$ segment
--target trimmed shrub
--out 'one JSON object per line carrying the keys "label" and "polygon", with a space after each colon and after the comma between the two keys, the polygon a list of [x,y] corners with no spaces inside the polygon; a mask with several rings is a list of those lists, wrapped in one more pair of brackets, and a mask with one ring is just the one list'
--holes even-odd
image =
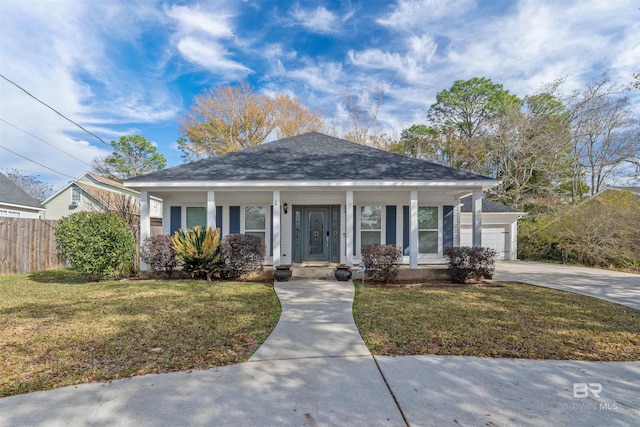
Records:
{"label": "trimmed shrub", "polygon": [[190,273],[193,278],[205,279],[210,280],[215,272],[217,263],[220,257],[220,233],[219,229],[207,228],[197,226],[192,229],[183,230],[179,229],[172,238],[172,240],[176,254],[176,258],[181,262],[184,271]]}
{"label": "trimmed shrub", "polygon": [[266,250],[264,242],[260,237],[247,234],[230,234],[223,238],[221,256],[218,269],[221,278],[228,279],[235,279],[249,273],[262,270]]}
{"label": "trimmed shrub", "polygon": [[173,242],[172,237],[167,235],[160,235],[145,239],[140,250],[140,257],[149,267],[152,272],[155,273],[167,272],[170,276],[177,265],[176,253]]}
{"label": "trimmed shrub", "polygon": [[69,262],[72,268],[96,280],[122,277],[128,275],[132,272],[135,251],[134,238],[126,222],[114,214],[97,212],[80,212],[61,218],[55,231],[56,241],[60,255]]}
{"label": "trimmed shrub", "polygon": [[471,279],[491,279],[495,270],[495,257],[497,253],[495,250],[489,248],[467,247],[446,247],[444,254],[449,260],[449,265],[451,269],[452,281],[455,283],[465,283]]}
{"label": "trimmed shrub", "polygon": [[372,279],[389,283],[396,279],[400,265],[402,251],[401,248],[391,245],[370,244],[363,247],[361,251],[364,264],[366,268],[368,277]]}

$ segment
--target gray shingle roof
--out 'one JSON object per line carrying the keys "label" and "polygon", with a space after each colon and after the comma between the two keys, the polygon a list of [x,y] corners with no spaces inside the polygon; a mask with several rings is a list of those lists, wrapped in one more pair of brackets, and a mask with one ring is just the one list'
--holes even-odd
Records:
{"label": "gray shingle roof", "polygon": [[[486,213],[525,213],[514,208],[494,202],[483,197],[482,202],[482,211]],[[461,212],[466,213],[472,213],[472,196],[468,196],[461,199]]]}
{"label": "gray shingle roof", "polygon": [[42,204],[23,190],[6,176],[0,172],[0,202],[28,207],[43,209]]}
{"label": "gray shingle roof", "polygon": [[348,180],[398,180],[441,181],[460,180],[467,181],[492,179],[483,176],[383,151],[319,133],[311,132],[215,157],[200,160],[130,179],[127,182],[144,181],[271,181],[294,180],[317,181]]}

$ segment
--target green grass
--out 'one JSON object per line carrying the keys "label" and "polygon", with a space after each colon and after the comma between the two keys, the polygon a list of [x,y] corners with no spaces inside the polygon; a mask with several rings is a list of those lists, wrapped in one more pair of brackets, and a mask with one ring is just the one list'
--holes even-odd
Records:
{"label": "green grass", "polygon": [[400,289],[358,285],[354,305],[354,318],[362,336],[372,353],[379,355],[415,355],[424,354],[570,360],[615,361],[640,361],[640,311],[593,298],[535,286],[508,283],[500,287],[484,287],[472,286]]}
{"label": "green grass", "polygon": [[272,287],[264,284],[246,283],[205,282],[188,280],[158,281],[87,282],[79,275],[65,269],[28,275],[0,276],[0,397],[75,384],[154,373],[207,368],[240,362],[247,359],[268,336],[277,323],[280,313],[280,305]]}

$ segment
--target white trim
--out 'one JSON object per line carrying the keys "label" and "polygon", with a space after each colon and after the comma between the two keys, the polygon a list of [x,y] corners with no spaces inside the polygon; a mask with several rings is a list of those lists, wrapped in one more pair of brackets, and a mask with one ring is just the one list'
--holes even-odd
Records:
{"label": "white trim", "polygon": [[216,214],[215,191],[208,191],[207,194],[206,222],[207,228],[211,228],[216,229]]}
{"label": "white trim", "polygon": [[[151,236],[150,211],[150,200],[148,192],[142,191],[140,194],[140,242],[144,243],[146,239]],[[140,269],[144,271],[148,270],[148,266],[145,262],[141,260],[140,263]]]}
{"label": "white trim", "polygon": [[472,247],[482,247],[482,205],[483,191],[475,191],[472,196]]}
{"label": "white trim", "polygon": [[469,181],[459,180],[437,181],[394,181],[390,180],[350,181],[346,180],[326,181],[307,181],[293,180],[271,181],[208,181],[144,181],[124,182],[126,188],[152,188],[157,191],[164,189],[173,189],[181,187],[190,187],[196,189],[200,189],[204,187],[223,188],[297,188],[316,187],[320,188],[349,187],[445,187],[449,188],[453,187],[471,189],[479,187],[486,189],[492,188],[499,185],[500,181],[494,180],[485,180]]}
{"label": "white trim", "polygon": [[45,208],[40,208],[23,205],[13,204],[1,201],[0,202],[0,206],[5,206],[14,208],[18,208],[26,210],[33,210],[44,211],[47,209]]}
{"label": "white trim", "polygon": [[418,267],[418,246],[419,242],[418,225],[418,193],[416,190],[412,190],[410,196],[410,231],[409,235],[410,240],[409,244],[410,260],[410,268],[414,269]]}
{"label": "white trim", "polygon": [[281,229],[280,206],[280,191],[274,189],[273,194],[273,213],[272,226],[273,228],[271,233],[273,237],[273,241],[272,246],[273,247],[272,264],[273,265],[277,266],[281,264]]}
{"label": "white trim", "polygon": [[346,217],[346,230],[345,245],[346,261],[346,265],[353,266],[353,240],[355,236],[353,236],[353,226],[354,222],[353,211],[353,192],[354,191],[350,190],[346,192],[346,205],[345,209]]}

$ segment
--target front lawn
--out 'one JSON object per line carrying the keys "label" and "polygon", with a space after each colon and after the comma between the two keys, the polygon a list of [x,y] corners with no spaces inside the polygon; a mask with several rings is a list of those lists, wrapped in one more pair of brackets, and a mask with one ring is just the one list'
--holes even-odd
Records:
{"label": "front lawn", "polygon": [[379,355],[415,355],[424,354],[546,359],[614,361],[640,361],[640,311],[598,299],[545,288],[520,284],[508,283],[501,286],[471,286],[391,289],[386,287],[357,285],[354,307],[354,318],[362,336],[372,353]]}
{"label": "front lawn", "polygon": [[135,281],[87,283],[74,273],[64,270],[26,275],[0,276],[0,397],[80,383],[102,381],[151,373],[207,368],[240,362],[247,359],[268,336],[277,323],[280,313],[280,305],[271,285],[251,283],[217,283],[186,280],[166,281]]}

